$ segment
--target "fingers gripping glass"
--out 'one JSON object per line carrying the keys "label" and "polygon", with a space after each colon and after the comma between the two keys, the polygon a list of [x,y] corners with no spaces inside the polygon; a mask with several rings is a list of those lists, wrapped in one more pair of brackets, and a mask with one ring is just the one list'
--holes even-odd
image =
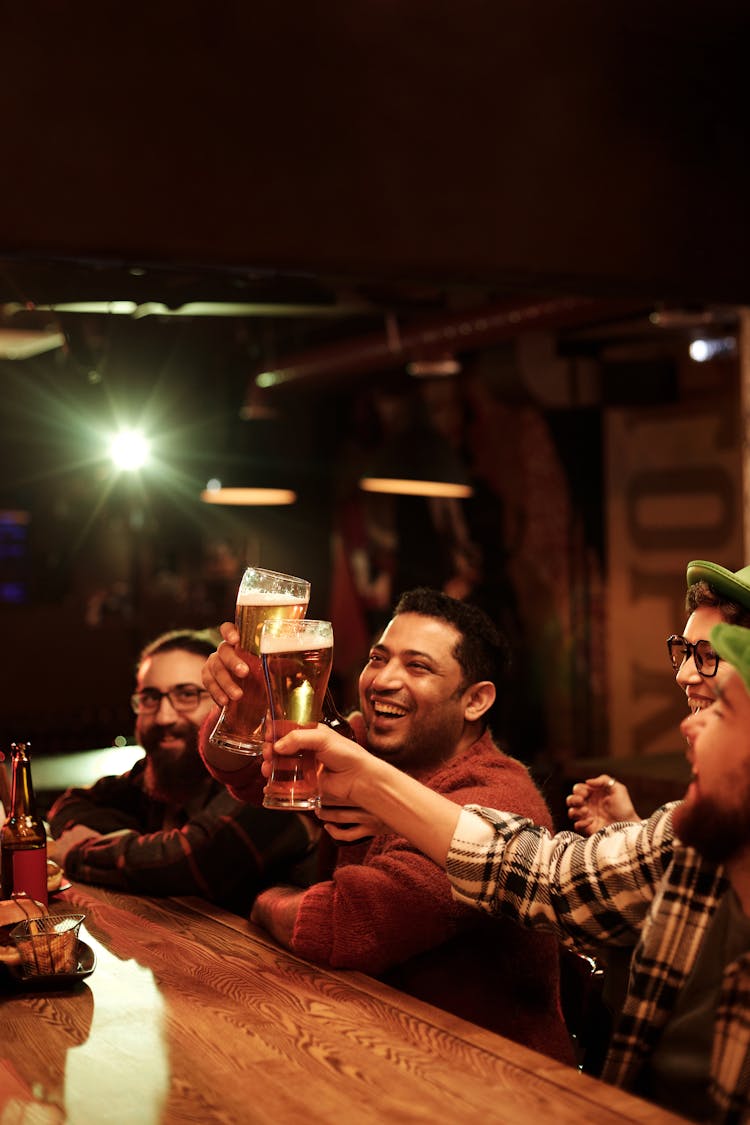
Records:
{"label": "fingers gripping glass", "polygon": [[701,639],[694,643],[689,642],[683,636],[673,635],[667,639],[667,645],[672,665],[675,671],[679,670],[684,661],[692,656],[699,674],[705,677],[713,677],[716,673],[720,658],[708,640]]}
{"label": "fingers gripping glass", "polygon": [[163,692],[153,688],[146,688],[134,693],[131,697],[131,705],[134,713],[153,713],[158,711],[163,698],[167,697],[174,710],[179,713],[189,713],[197,708],[203,696],[209,694],[206,690],[192,684],[179,684]]}

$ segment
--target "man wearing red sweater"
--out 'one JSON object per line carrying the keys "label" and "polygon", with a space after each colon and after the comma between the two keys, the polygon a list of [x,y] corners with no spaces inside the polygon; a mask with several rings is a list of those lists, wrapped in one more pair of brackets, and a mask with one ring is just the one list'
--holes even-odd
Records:
{"label": "man wearing red sweater", "polygon": [[[528,935],[504,919],[490,919],[454,901],[445,872],[401,837],[376,822],[368,824],[372,838],[340,848],[331,876],[306,889],[278,885],[259,894],[250,919],[270,932],[279,943],[315,963],[363,971],[421,999],[559,1059],[572,1062],[572,1052],[559,1005],[557,944],[545,934]],[[552,822],[546,805],[524,765],[497,749],[486,722],[500,682],[508,676],[506,644],[482,610],[433,590],[417,589],[402,596],[390,622],[371,651],[359,682],[361,711],[349,717],[358,741],[375,755],[395,765],[461,806],[468,804],[508,808],[549,826]],[[209,770],[240,799],[258,802],[264,782],[258,763],[226,752],[207,741],[215,714],[202,727],[201,748]],[[239,636],[231,623],[222,625],[223,643],[204,666],[203,682],[219,706],[240,694],[238,683],[250,671],[235,651]],[[352,838],[361,834],[361,825],[348,831]]]}

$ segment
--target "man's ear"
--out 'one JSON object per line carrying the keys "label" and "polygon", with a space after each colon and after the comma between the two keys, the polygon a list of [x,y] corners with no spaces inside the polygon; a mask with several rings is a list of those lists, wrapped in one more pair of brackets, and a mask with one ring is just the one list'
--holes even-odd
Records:
{"label": "man's ear", "polygon": [[496,697],[496,687],[491,681],[480,681],[471,686],[466,692],[465,715],[466,720],[472,722],[477,720],[489,710],[495,701]]}

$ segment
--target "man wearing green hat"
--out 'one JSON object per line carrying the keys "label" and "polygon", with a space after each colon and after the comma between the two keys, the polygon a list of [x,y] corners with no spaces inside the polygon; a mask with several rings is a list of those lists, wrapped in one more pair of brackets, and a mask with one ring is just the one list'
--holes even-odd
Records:
{"label": "man wearing green hat", "polygon": [[[677,682],[685,692],[690,710],[695,711],[711,705],[713,698],[707,681],[715,674],[717,663],[708,639],[712,626],[722,622],[750,627],[750,565],[734,573],[711,561],[695,560],[688,563],[686,575],[687,583],[686,608],[690,614],[682,634],[668,638],[667,645]],[[609,775],[602,774],[574,785],[567,799],[568,815],[577,831],[589,835],[615,822],[638,822],[641,818],[633,805],[626,786]]]}
{"label": "man wearing green hat", "polygon": [[602,1077],[691,1119],[729,1123],[750,1120],[750,823],[750,629],[721,622],[706,637],[721,659],[711,683],[713,706],[695,709],[681,724],[693,777],[683,800],[666,805],[644,822],[607,828],[587,839],[571,831],[553,835],[520,816],[474,805],[462,808],[325,727],[293,732],[275,744],[276,754],[314,750],[322,767],[319,776],[324,819],[332,836],[345,842],[357,829],[336,826],[351,822],[357,807],[405,837],[447,871],[455,898],[491,915],[499,914],[531,929],[544,930],[595,954],[612,947],[632,950],[629,984]]}

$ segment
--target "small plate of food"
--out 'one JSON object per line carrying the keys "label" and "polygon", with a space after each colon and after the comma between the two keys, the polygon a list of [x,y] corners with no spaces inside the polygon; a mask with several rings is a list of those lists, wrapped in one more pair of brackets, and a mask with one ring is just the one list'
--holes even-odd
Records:
{"label": "small plate of food", "polygon": [[48,896],[52,896],[62,892],[68,890],[72,885],[66,877],[61,866],[51,859],[47,859],[47,888]]}

